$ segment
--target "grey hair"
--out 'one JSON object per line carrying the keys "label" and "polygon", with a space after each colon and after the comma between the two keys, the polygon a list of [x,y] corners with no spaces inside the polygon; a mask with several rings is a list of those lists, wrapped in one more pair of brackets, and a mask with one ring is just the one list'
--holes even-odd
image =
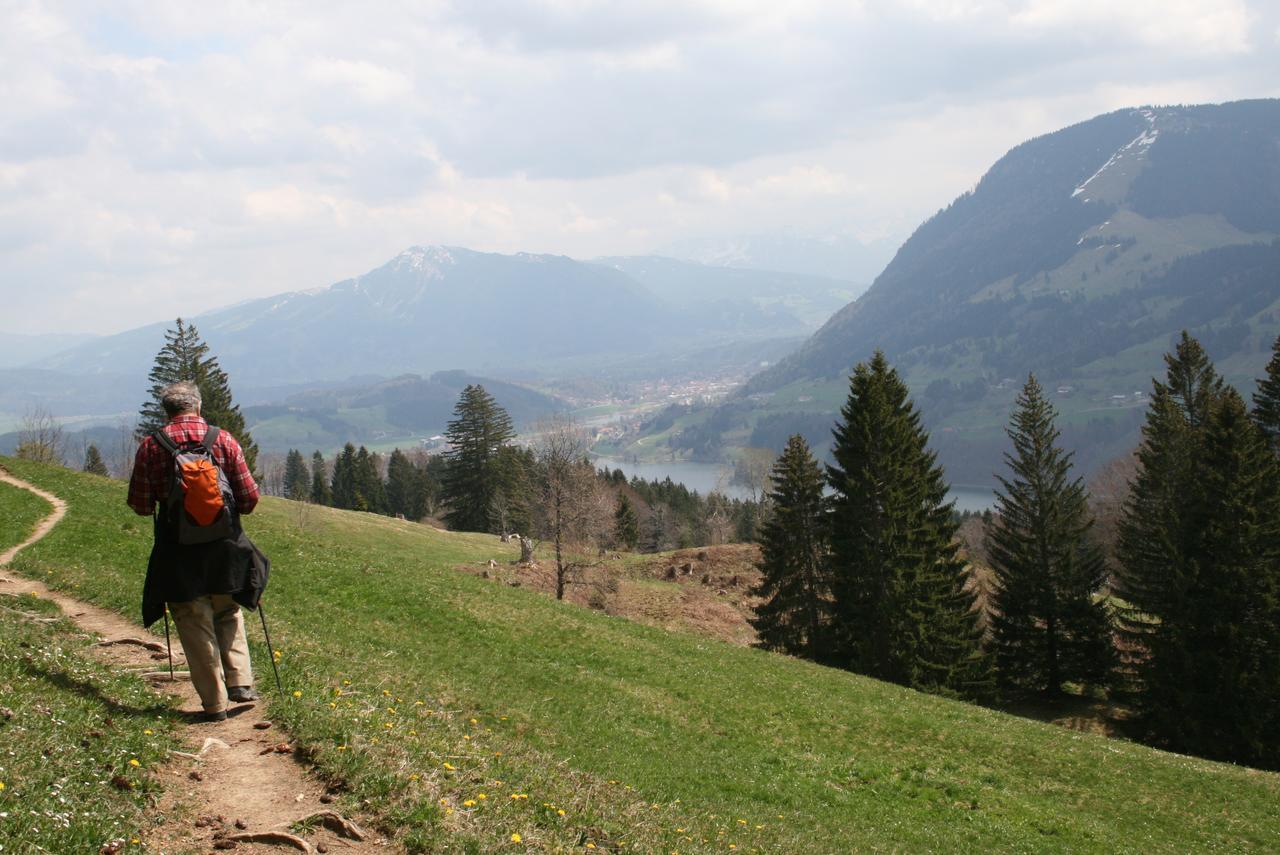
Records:
{"label": "grey hair", "polygon": [[185,413],[194,413],[198,412],[202,404],[201,392],[195,383],[188,381],[179,381],[163,388],[161,392],[161,403],[166,413],[170,417]]}

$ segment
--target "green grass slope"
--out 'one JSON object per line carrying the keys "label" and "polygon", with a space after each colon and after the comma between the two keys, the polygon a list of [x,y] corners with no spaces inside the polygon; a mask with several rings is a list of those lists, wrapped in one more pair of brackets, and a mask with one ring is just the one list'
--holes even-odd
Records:
{"label": "green grass slope", "polygon": [[[293,730],[320,771],[345,788],[344,799],[371,812],[417,851],[557,851],[603,849],[652,852],[1045,851],[1153,852],[1273,850],[1280,846],[1280,776],[1158,752],[1142,746],[1076,733],[761,652],[638,625],[451,570],[456,563],[504,557],[493,537],[444,533],[400,521],[266,500],[246,527],[276,563],[266,602],[289,699],[272,701],[271,714]],[[21,557],[17,569],[135,615],[151,532],[123,505],[123,485],[6,459],[5,466],[67,499],[71,511],[57,531]],[[259,683],[271,681],[258,648]]]}
{"label": "green grass slope", "polygon": [[[157,788],[149,770],[166,761],[168,750],[175,747],[174,720],[166,701],[156,697],[139,678],[112,673],[83,652],[87,641],[68,619],[59,619],[58,607],[37,597],[0,595],[0,852],[95,852],[109,840],[121,840],[127,852],[145,839],[147,827],[164,819],[153,811],[145,812]],[[28,492],[0,482],[0,552],[20,542],[51,509],[47,503]]]}

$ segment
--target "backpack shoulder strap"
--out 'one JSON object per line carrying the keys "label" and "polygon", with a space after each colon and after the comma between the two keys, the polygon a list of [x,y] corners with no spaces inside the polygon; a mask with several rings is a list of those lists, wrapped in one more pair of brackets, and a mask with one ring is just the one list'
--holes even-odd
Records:
{"label": "backpack shoulder strap", "polygon": [[161,447],[172,455],[176,455],[178,451],[178,447],[172,439],[163,429],[159,429],[152,433],[153,438]]}
{"label": "backpack shoulder strap", "polygon": [[220,432],[220,428],[213,425],[209,425],[202,443],[205,449],[211,454],[215,443]]}

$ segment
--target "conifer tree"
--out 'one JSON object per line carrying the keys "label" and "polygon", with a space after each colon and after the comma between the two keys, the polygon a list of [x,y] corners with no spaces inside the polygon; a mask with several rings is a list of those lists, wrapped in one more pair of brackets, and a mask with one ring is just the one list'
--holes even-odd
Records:
{"label": "conifer tree", "polygon": [[1223,384],[1201,346],[1184,331],[1173,354],[1166,354],[1167,381],[1155,381],[1138,456],[1138,471],[1120,522],[1118,552],[1121,566],[1116,581],[1118,627],[1125,641],[1121,659],[1127,690],[1136,693],[1135,701],[1150,712],[1173,698],[1166,697],[1180,678],[1176,664],[1182,656],[1172,638],[1185,591],[1193,579],[1201,556],[1202,518],[1206,506],[1200,468],[1206,441],[1205,430],[1212,407],[1223,395]]}
{"label": "conifer tree", "polygon": [[1247,419],[1242,398],[1222,382],[1199,343],[1184,332],[1173,354],[1166,356],[1167,382],[1155,382],[1139,455],[1139,470],[1120,527],[1120,571],[1117,582],[1127,675],[1136,706],[1151,738],[1173,749],[1272,767],[1280,763],[1275,741],[1280,674],[1275,665],[1274,639],[1280,631],[1280,502],[1276,460],[1257,424]]}
{"label": "conifer tree", "polygon": [[99,450],[95,444],[90,444],[86,450],[85,460],[83,468],[84,472],[101,476],[108,477],[110,474],[106,465],[102,458]]}
{"label": "conifer tree", "polygon": [[1273,354],[1266,368],[1266,376],[1258,380],[1258,387],[1253,397],[1254,408],[1251,416],[1262,430],[1273,452],[1280,456],[1280,335],[1273,344]]}
{"label": "conifer tree", "polygon": [[761,581],[752,593],[764,599],[751,622],[759,634],[758,646],[818,661],[831,659],[828,635],[831,604],[831,585],[827,562],[825,505],[823,472],[801,435],[793,435],[773,467],[771,476],[770,513],[759,532]]}
{"label": "conifer tree", "polygon": [[495,463],[499,450],[515,436],[510,417],[479,384],[466,386],[455,408],[445,434],[451,447],[447,455],[448,465],[444,475],[442,497],[448,508],[445,519],[451,529],[473,531],[489,531],[491,504],[504,474]]}
{"label": "conifer tree", "polygon": [[356,496],[355,509],[382,514],[386,513],[386,502],[385,487],[380,474],[380,462],[377,453],[370,453],[363,444],[358,450],[354,460],[354,481]]}
{"label": "conifer tree", "polygon": [[983,650],[973,594],[966,589],[967,571],[958,556],[957,525],[946,500],[948,489],[906,387],[880,351],[867,363],[858,364],[850,380],[850,393],[834,432],[833,465],[826,470],[831,488],[830,541],[833,596],[833,626],[838,647],[837,663],[852,670],[922,690],[973,698],[983,698],[991,689],[991,664]]}
{"label": "conifer tree", "polygon": [[245,426],[245,421],[238,405],[234,405],[228,377],[219,365],[216,357],[208,356],[209,347],[200,337],[195,327],[178,318],[175,329],[166,331],[164,344],[158,354],[149,376],[151,384],[150,397],[140,409],[137,434],[140,438],[153,433],[168,421],[161,403],[161,392],[168,385],[183,380],[194,382],[201,392],[202,402],[201,412],[206,421],[230,433],[239,441],[251,472],[256,465],[257,448]]}
{"label": "conifer tree", "polygon": [[333,505],[333,498],[327,469],[323,454],[317,449],[313,454],[312,460],[311,475],[310,501],[314,504],[325,506]]}
{"label": "conifer tree", "polygon": [[297,501],[304,501],[309,497],[311,476],[301,452],[295,449],[291,449],[287,452],[284,479],[284,491],[287,498]]}
{"label": "conifer tree", "polygon": [[1006,686],[1057,695],[1066,681],[1100,685],[1107,680],[1112,650],[1106,602],[1097,595],[1107,577],[1102,551],[1089,536],[1091,525],[1082,478],[1069,480],[1072,455],[1058,447],[1059,432],[1054,425],[1055,409],[1046,399],[1033,374],[1021,391],[1008,433],[1013,443],[1013,454],[1004,455],[1012,477],[999,477],[1001,488],[997,493],[998,513],[988,531],[987,545],[995,575],[992,624],[992,640],[999,677]]}
{"label": "conifer tree", "polygon": [[357,504],[356,459],[356,450],[353,444],[348,442],[341,453],[336,457],[333,469],[331,485],[332,506],[341,509],[355,509]]}
{"label": "conifer tree", "polygon": [[617,543],[629,550],[634,550],[639,542],[640,534],[638,518],[630,502],[625,494],[620,493],[614,516],[614,537]]}
{"label": "conifer tree", "polygon": [[420,515],[415,516],[415,510],[421,503],[417,495],[421,489],[421,480],[414,465],[404,453],[397,448],[392,453],[388,460],[387,470],[386,495],[387,513],[392,516],[402,515],[407,519],[419,519]]}

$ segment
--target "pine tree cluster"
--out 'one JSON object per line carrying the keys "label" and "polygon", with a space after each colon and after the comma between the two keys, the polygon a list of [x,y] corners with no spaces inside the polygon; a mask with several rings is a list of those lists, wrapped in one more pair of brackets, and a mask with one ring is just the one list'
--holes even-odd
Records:
{"label": "pine tree cluster", "polygon": [[762,602],[753,621],[762,646],[930,691],[979,699],[990,696],[993,679],[1003,693],[1061,694],[1068,687],[1113,693],[1133,704],[1148,740],[1172,749],[1269,768],[1280,768],[1280,418],[1280,338],[1249,411],[1240,395],[1222,380],[1198,342],[1185,332],[1167,361],[1167,378],[1155,382],[1134,478],[1119,527],[1118,571],[1112,576],[1094,531],[1083,480],[1071,476],[1071,454],[1060,448],[1055,412],[1033,374],[1024,387],[1007,431],[1012,442],[984,543],[994,578],[985,604],[988,629],[979,633],[972,583],[956,552],[956,518],[945,501],[946,487],[902,382],[880,353],[853,371],[824,479],[802,438],[794,436],[774,466],[769,518],[760,526]]}

